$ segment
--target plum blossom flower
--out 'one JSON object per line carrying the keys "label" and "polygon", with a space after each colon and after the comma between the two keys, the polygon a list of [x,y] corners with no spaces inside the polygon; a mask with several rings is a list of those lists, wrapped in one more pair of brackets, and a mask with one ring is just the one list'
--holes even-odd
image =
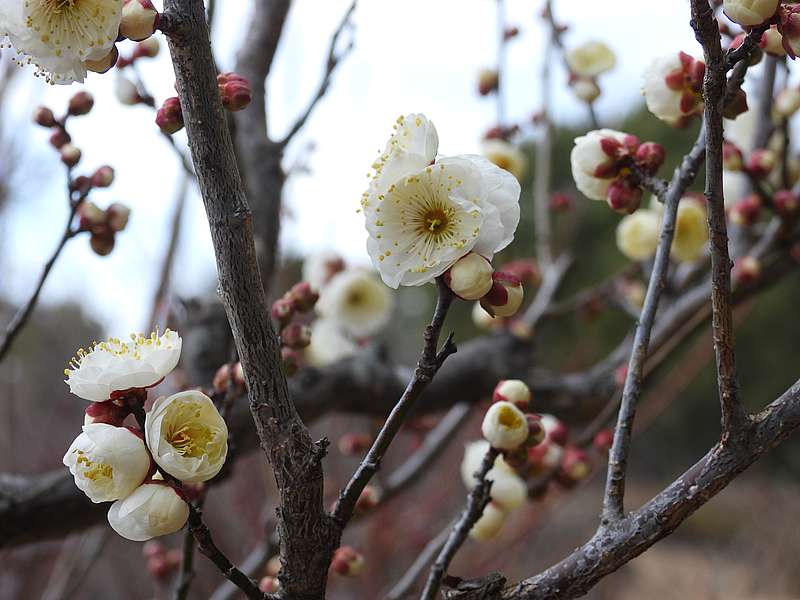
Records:
{"label": "plum blossom flower", "polygon": [[677,214],[675,232],[671,250],[673,258],[682,262],[693,262],[701,256],[708,243],[709,237],[706,207],[702,202],[690,197],[685,197],[680,202]]}
{"label": "plum blossom flower", "polygon": [[322,290],[316,308],[323,317],[336,321],[344,332],[358,338],[373,335],[385,327],[391,317],[393,306],[393,298],[389,291],[370,273],[361,269],[349,269],[334,275]]}
{"label": "plum blossom flower", "polygon": [[132,334],[130,342],[123,342],[116,338],[110,338],[106,341],[93,345],[88,352],[80,348],[70,363],[70,368],[65,369],[66,381],[72,393],[86,400],[97,402],[109,400],[114,393],[135,388],[146,388],[154,385],[175,368],[180,356],[182,341],[177,333],[168,329],[161,335],[154,331],[148,338],[141,334]]}
{"label": "plum blossom flower", "polygon": [[519,219],[519,203],[520,185],[514,176],[480,156],[466,155],[436,159],[438,137],[434,125],[422,114],[412,114],[398,119],[395,130],[385,149],[373,166],[375,172],[368,190],[363,194],[361,202],[369,235],[367,250],[384,283],[393,288],[403,285],[422,285],[441,275],[461,257],[473,250],[489,259],[512,241]]}
{"label": "plum blossom flower", "polygon": [[83,432],[72,442],[63,459],[63,464],[68,467],[78,488],[83,491],[92,502],[96,503],[117,500],[127,496],[140,486],[147,476],[151,466],[151,458],[141,437],[129,429],[102,423],[83,425]]}
{"label": "plum blossom flower", "polygon": [[311,326],[311,343],[305,350],[305,357],[312,366],[322,367],[354,355],[358,350],[358,346],[350,337],[346,336],[337,320],[326,318],[317,318]]}
{"label": "plum blossom flower", "polygon": [[702,90],[705,63],[683,52],[656,57],[644,74],[643,92],[648,109],[658,118],[674,126],[683,125],[689,117],[701,113],[703,109]]}
{"label": "plum blossom flower", "polygon": [[[491,496],[493,501],[506,510],[513,510],[525,503],[527,496],[527,487],[524,481],[508,463],[507,464],[500,454],[495,460],[493,467],[487,472],[486,479],[493,481]],[[472,490],[477,484],[474,474],[479,470],[482,460],[489,448],[489,443],[484,440],[479,440],[466,445],[463,459],[460,468],[463,483],[468,490]]]}
{"label": "plum blossom flower", "polygon": [[186,483],[199,483],[211,479],[221,470],[226,458],[228,447],[227,443],[228,431],[225,422],[209,397],[198,391],[191,390],[157,399],[146,416],[144,431],[147,444],[158,466],[174,477]]}
{"label": "plum blossom flower", "polygon": [[87,71],[86,62],[96,62],[106,57],[111,51],[119,31],[122,4],[121,0],[1,0],[0,5],[0,47],[6,39],[6,45],[15,49],[18,54],[17,61],[21,64],[33,63],[37,69],[37,76],[43,76],[49,83],[66,84],[83,80]]}
{"label": "plum blossom flower", "polygon": [[591,41],[571,49],[566,54],[566,59],[571,72],[577,76],[585,78],[594,78],[614,68],[616,64],[616,57],[613,51],[605,43],[598,41]]}
{"label": "plum blossom flower", "polygon": [[507,515],[503,509],[493,502],[489,502],[486,506],[481,516],[475,523],[469,533],[470,537],[479,542],[484,542],[489,540],[496,536],[502,528],[506,520]]}
{"label": "plum blossom flower", "polygon": [[120,536],[133,541],[142,541],[176,532],[183,527],[189,516],[189,505],[179,496],[176,490],[162,482],[149,482],[138,487],[126,498],[117,501],[109,508],[108,521],[111,526]]}
{"label": "plum blossom flower", "polygon": [[482,155],[495,165],[509,172],[521,181],[527,171],[528,165],[528,160],[525,154],[517,147],[501,139],[491,139],[484,142],[482,149]]}
{"label": "plum blossom flower", "polygon": [[658,242],[660,223],[660,213],[652,210],[640,210],[635,213],[625,216],[620,222],[616,231],[616,242],[619,249],[626,257],[633,261],[642,261],[650,258],[655,255]]}
{"label": "plum blossom flower", "polygon": [[724,0],[723,5],[723,10],[727,17],[741,26],[748,27],[759,25],[773,16],[778,8],[781,0]]}

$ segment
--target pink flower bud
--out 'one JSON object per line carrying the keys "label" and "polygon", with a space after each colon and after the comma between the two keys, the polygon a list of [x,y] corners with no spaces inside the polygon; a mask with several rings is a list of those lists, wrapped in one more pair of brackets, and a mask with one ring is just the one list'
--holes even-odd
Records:
{"label": "pink flower bud", "polygon": [[136,59],[144,57],[149,58],[153,58],[157,56],[160,50],[160,43],[157,37],[152,36],[137,44],[133,53],[133,58]]}
{"label": "pink flower bud", "polygon": [[371,485],[367,485],[360,494],[355,506],[356,511],[363,512],[373,509],[378,505],[380,498],[377,488]]}
{"label": "pink flower bud", "polygon": [[497,71],[492,69],[484,69],[479,72],[478,87],[478,93],[482,96],[486,96],[497,90],[499,85],[499,75]]}
{"label": "pink flower bud", "polygon": [[747,286],[753,284],[760,278],[762,269],[760,261],[756,257],[748,255],[740,258],[735,261],[733,272],[734,281],[741,286]]}
{"label": "pink flower bud", "polygon": [[105,165],[98,168],[91,176],[91,186],[102,188],[108,187],[113,183],[115,174],[114,170],[111,166]]}
{"label": "pink flower bud", "polygon": [[271,317],[282,327],[286,326],[291,320],[297,307],[293,298],[285,296],[273,302],[271,309]]}
{"label": "pink flower bud", "polygon": [[547,440],[559,446],[563,446],[567,443],[569,435],[569,431],[566,425],[562,421],[551,415],[542,415],[542,423],[547,435]]}
{"label": "pink flower bud", "polygon": [[352,548],[348,546],[342,546],[335,551],[331,564],[331,571],[339,575],[347,577],[354,577],[360,574],[363,569],[365,564],[365,560],[363,555]]}
{"label": "pink flower bud", "polygon": [[156,556],[164,555],[166,551],[163,543],[157,540],[151,540],[142,545],[142,553],[145,558],[152,558]]}
{"label": "pink flower bud", "polygon": [[289,377],[293,376],[299,369],[302,363],[302,355],[292,348],[282,347],[281,350],[281,362],[283,370],[286,376]]}
{"label": "pink flower bud", "polygon": [[150,575],[155,579],[163,582],[169,579],[176,569],[176,565],[172,564],[164,555],[158,555],[148,559],[147,564],[147,569]]}
{"label": "pink flower bud", "polygon": [[[182,111],[178,97],[170,97],[165,100],[162,106],[158,109],[156,117],[156,123],[162,131],[167,134],[173,134],[182,129],[184,126]],[[134,2],[139,0],[129,0]]]}
{"label": "pink flower bud", "polygon": [[158,25],[159,18],[159,14],[150,0],[125,0],[122,9],[122,14],[120,24],[120,34],[129,39],[135,41],[140,41],[144,40],[152,35]]}
{"label": "pink flower bud", "polygon": [[279,555],[273,555],[267,562],[264,569],[264,573],[268,576],[277,577],[280,572],[282,565]]}
{"label": "pink flower bud", "polygon": [[494,389],[492,397],[492,402],[498,402],[505,401],[513,404],[522,411],[526,411],[529,407],[531,399],[531,393],[529,388],[522,380],[501,380]]}
{"label": "pink flower bud", "polygon": [[645,142],[637,150],[635,156],[635,162],[646,174],[655,174],[665,161],[665,150],[662,145],[654,142]]}
{"label": "pink flower bud", "polygon": [[125,229],[130,215],[130,209],[122,203],[112,203],[106,210],[106,217],[108,225],[112,232],[119,232]]}
{"label": "pink flower bud", "polygon": [[490,314],[494,316],[507,317],[513,316],[519,309],[524,298],[524,292],[522,284],[519,279],[511,275],[501,272],[496,272],[492,274],[493,283],[490,291],[481,300],[481,306]]}
{"label": "pink flower bud", "polygon": [[84,64],[89,71],[101,74],[105,73],[112,69],[117,63],[119,59],[119,52],[115,44],[108,53],[103,57],[97,60],[90,60],[84,61]]}
{"label": "pink flower bud", "polygon": [[90,246],[95,253],[100,256],[105,256],[111,253],[115,244],[115,237],[113,232],[107,228],[103,228],[98,232],[96,227],[92,232],[90,239]]}
{"label": "pink flower bud", "polygon": [[528,437],[525,443],[528,447],[538,446],[540,444],[546,439],[547,435],[539,415],[527,413],[526,418],[528,425]]}
{"label": "pink flower bud", "polygon": [[503,40],[507,41],[516,37],[519,35],[519,28],[516,26],[509,26],[504,30],[503,35]]}
{"label": "pink flower bud", "polygon": [[43,127],[49,128],[55,126],[57,123],[53,111],[46,107],[40,106],[35,109],[33,115],[33,119],[35,123]]}
{"label": "pink flower bud", "polygon": [[583,480],[589,475],[591,468],[591,462],[588,454],[583,450],[574,446],[570,446],[565,449],[561,464],[561,468],[564,474],[571,480],[575,482]]}
{"label": "pink flower bud", "polygon": [[235,73],[226,73],[217,75],[218,87],[221,101],[224,107],[228,110],[233,112],[241,110],[248,106],[252,98],[252,94],[249,81]]}
{"label": "pink flower bud", "polygon": [[771,173],[777,163],[777,158],[774,152],[768,149],[757,149],[752,152],[747,162],[746,168],[749,173],[758,178],[763,178]]}
{"label": "pink flower bud", "polygon": [[465,300],[478,300],[488,293],[493,284],[491,264],[481,255],[471,252],[457,261],[444,275],[444,280],[453,293]]}
{"label": "pink flower bud", "polygon": [[573,199],[567,194],[558,192],[551,195],[549,205],[551,210],[555,212],[565,212],[571,209],[573,205]]}
{"label": "pink flower bud", "polygon": [[319,294],[311,286],[307,281],[302,281],[295,284],[289,291],[286,296],[295,306],[299,312],[308,312],[312,310],[319,299]]}
{"label": "pink flower bud", "polygon": [[94,104],[94,100],[91,94],[82,90],[71,97],[68,104],[68,114],[72,116],[80,116],[88,114],[91,110]]}
{"label": "pink flower bud", "polygon": [[78,164],[82,155],[81,150],[72,144],[67,143],[60,147],[60,156],[61,160],[67,167],[72,168]]}
{"label": "pink flower bud", "polygon": [[49,139],[50,144],[56,149],[60,149],[71,141],[71,137],[63,128],[59,127],[53,131]]}
{"label": "pink flower bud", "polygon": [[346,433],[339,438],[337,445],[339,452],[346,456],[354,456],[363,454],[371,446],[372,440],[371,436],[363,433]]}
{"label": "pink flower bud", "polygon": [[755,224],[760,217],[762,206],[762,201],[758,195],[753,194],[745,198],[734,205],[727,211],[731,222],[744,227],[749,227]]}
{"label": "pink flower bud", "polygon": [[259,582],[259,591],[266,593],[276,593],[280,591],[280,583],[277,577],[271,576],[264,576]]}
{"label": "pink flower bud", "polygon": [[744,165],[742,153],[736,145],[728,142],[723,142],[723,168],[730,171],[741,171]]}
{"label": "pink flower bud", "polygon": [[608,205],[616,212],[624,214],[631,214],[639,208],[643,194],[641,188],[634,185],[626,179],[615,179],[609,187],[607,198]]}
{"label": "pink flower bud", "polygon": [[595,434],[592,442],[595,449],[602,454],[607,454],[609,451],[613,443],[614,429],[603,429]]}
{"label": "pink flower bud", "polygon": [[800,207],[800,201],[796,195],[790,190],[780,190],[774,193],[772,202],[776,213],[784,217],[789,217],[795,215]]}
{"label": "pink flower bud", "polygon": [[518,259],[505,264],[499,269],[502,272],[514,276],[524,283],[536,285],[541,281],[541,275],[538,264],[534,258],[528,259]]}

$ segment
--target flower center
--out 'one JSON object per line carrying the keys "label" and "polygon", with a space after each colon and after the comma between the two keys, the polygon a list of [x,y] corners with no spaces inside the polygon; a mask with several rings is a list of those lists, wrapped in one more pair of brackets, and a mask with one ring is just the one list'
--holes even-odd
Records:
{"label": "flower center", "polygon": [[185,424],[169,433],[167,440],[181,456],[194,458],[198,458],[207,453],[207,449],[211,442],[214,436],[208,427],[198,424]]}
{"label": "flower center", "polygon": [[82,472],[84,477],[92,481],[96,481],[99,479],[111,479],[113,476],[113,469],[110,465],[102,463],[98,463],[90,460],[83,452],[79,451],[78,452],[77,464],[85,466]]}
{"label": "flower center", "polygon": [[37,33],[41,42],[55,49],[55,56],[62,56],[62,48],[70,53],[75,53],[83,59],[95,48],[101,46],[109,41],[108,34],[105,30],[113,13],[113,3],[103,0],[25,0],[27,15],[26,26]]}
{"label": "flower center", "polygon": [[441,208],[434,208],[427,211],[422,221],[423,230],[420,233],[427,234],[429,233],[437,236],[447,229],[450,221],[449,217],[446,211]]}
{"label": "flower center", "polygon": [[498,421],[501,426],[511,429],[515,429],[521,426],[521,421],[518,415],[512,409],[505,407],[499,411]]}

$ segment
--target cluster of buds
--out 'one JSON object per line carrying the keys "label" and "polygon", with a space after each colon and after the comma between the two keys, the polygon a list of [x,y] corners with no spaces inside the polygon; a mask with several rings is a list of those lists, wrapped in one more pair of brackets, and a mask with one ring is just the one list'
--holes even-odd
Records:
{"label": "cluster of buds", "polygon": [[344,577],[356,577],[362,572],[365,565],[365,558],[361,553],[349,546],[340,546],[334,553],[330,568],[331,572]]}
{"label": "cluster of buds", "polygon": [[289,376],[294,375],[301,363],[301,355],[299,351],[309,346],[311,339],[311,328],[303,321],[304,315],[312,312],[319,298],[319,294],[314,290],[308,282],[302,281],[293,286],[284,296],[273,302],[271,309],[271,315],[278,325],[280,331],[282,364],[285,372]]}
{"label": "cluster of buds", "polygon": [[80,231],[86,231],[90,233],[90,246],[95,253],[100,256],[105,256],[111,253],[115,245],[116,234],[125,229],[127,225],[130,213],[130,209],[122,203],[113,203],[103,210],[90,201],[86,200],[79,203],[77,211]]}
{"label": "cluster of buds", "polygon": [[217,75],[218,91],[224,108],[232,112],[241,110],[248,106],[252,98],[252,94],[249,81],[243,77],[235,73],[230,72]]}
{"label": "cluster of buds", "polygon": [[522,281],[517,277],[509,273],[493,270],[491,263],[481,255],[471,252],[457,261],[444,275],[444,281],[457,296],[465,300],[479,300],[484,310],[492,316],[511,317],[517,312],[522,303],[524,295]]}
{"label": "cluster of buds", "polygon": [[63,118],[57,119],[50,108],[42,106],[35,109],[33,115],[33,121],[41,126],[52,130],[49,141],[52,146],[58,150],[62,163],[70,170],[80,162],[82,154],[80,149],[71,143],[71,137],[66,129],[66,122],[71,117],[83,116],[90,113],[94,105],[94,98],[88,92],[82,91],[72,96],[69,101],[67,111]]}
{"label": "cluster of buds", "polygon": [[143,545],[142,552],[145,559],[148,573],[158,582],[162,584],[167,583],[176,572],[182,561],[182,552],[178,549],[173,549],[167,550],[163,543],[157,540],[150,540]]}
{"label": "cluster of buds", "polygon": [[590,132],[576,139],[571,155],[571,166],[574,179],[579,190],[590,199],[606,201],[612,209],[618,212],[630,214],[636,211],[640,205],[643,193],[639,181],[639,173],[646,175],[654,175],[666,159],[663,146],[654,142],[642,142],[635,136],[608,129],[603,129]]}

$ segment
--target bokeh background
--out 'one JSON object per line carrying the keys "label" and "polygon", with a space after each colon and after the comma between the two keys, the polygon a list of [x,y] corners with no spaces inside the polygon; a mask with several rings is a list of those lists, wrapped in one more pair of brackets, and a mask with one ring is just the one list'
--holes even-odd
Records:
{"label": "bokeh background", "polygon": [[[495,65],[497,53],[496,3],[491,0],[361,0],[355,15],[354,50],[335,73],[331,88],[287,153],[285,167],[291,174],[285,193],[281,245],[284,266],[273,291],[279,296],[297,277],[303,256],[334,249],[352,264],[368,264],[362,218],[356,211],[369,167],[399,114],[422,111],[437,124],[443,154],[479,153],[482,134],[496,122],[496,102],[476,94],[478,70]],[[168,238],[173,204],[183,176],[174,154],[158,133],[149,107],[121,107],[114,94],[114,71],[104,76],[90,76],[85,86],[97,100],[91,115],[72,121],[71,135],[84,154],[81,170],[111,163],[118,176],[113,186],[92,196],[99,205],[119,200],[132,208],[131,220],[111,256],[97,257],[82,237],[68,244],[45,287],[33,319],[0,369],[0,471],[24,474],[54,470],[81,423],[83,404],[62,383],[63,364],[86,341],[146,328]],[[750,471],[689,520],[678,533],[604,581],[588,597],[616,599],[665,598],[800,598],[796,558],[800,546],[797,443],[789,443]],[[63,168],[47,141],[48,133],[30,122],[31,108],[44,103],[60,113],[77,88],[49,87],[8,63],[4,56],[0,122],[0,322],[5,323],[33,289],[40,268],[58,240],[67,214]],[[640,74],[655,55],[678,50],[699,54],[689,24],[686,0],[596,2],[573,0],[554,3],[557,18],[568,25],[567,45],[602,39],[617,52],[617,68],[600,80],[603,94],[595,105],[600,122],[664,144],[669,155],[666,174],[695,139],[696,130],[671,131],[643,109]],[[631,505],[643,502],[703,454],[719,434],[710,334],[705,328],[684,344],[650,382],[633,451]],[[478,411],[426,478],[348,531],[347,541],[364,552],[369,566],[357,581],[333,579],[330,598],[375,598],[402,574],[428,540],[450,520],[465,500],[458,469],[464,442],[478,437]],[[74,556],[97,555],[90,568],[57,597],[141,599],[170,597],[145,570],[141,545],[98,531],[0,553],[0,598],[46,598]],[[486,544],[468,543],[450,572],[473,576],[497,569],[516,579],[551,565],[594,532],[601,493],[602,467],[597,475],[574,491],[552,490],[545,499],[517,512],[500,537]],[[589,128],[585,106],[572,96],[560,61],[553,62],[552,116],[558,127],[553,174],[554,188],[574,195],[575,207],[555,222],[561,245],[573,247],[577,258],[564,295],[603,279],[626,264],[612,241],[619,216],[574,194],[567,160],[573,138]],[[765,404],[797,379],[800,283],[796,274],[737,310],[740,377],[743,397],[753,408]],[[269,84],[269,122],[276,135],[285,130],[314,91],[322,71],[328,40],[349,2],[294,1]],[[242,560],[263,537],[262,523],[273,507],[272,475],[259,455],[238,462],[233,476],[209,496],[208,523],[232,560]],[[542,102],[539,75],[546,32],[538,2],[506,0],[507,20],[522,32],[510,43],[502,87],[509,121],[527,124]],[[620,341],[634,325],[628,314],[600,307],[547,326],[540,354],[541,363],[567,372],[593,364]],[[173,302],[212,298],[215,282],[213,253],[200,197],[192,186],[187,202],[172,289]],[[398,363],[411,364],[419,349],[422,324],[433,306],[430,288],[398,291],[396,316],[385,336]],[[215,54],[224,71],[232,68],[247,25],[250,3],[244,0],[220,1],[213,32]],[[173,94],[173,76],[166,51],[141,66],[142,76],[158,101]],[[531,256],[531,184],[535,174],[530,171],[523,184],[523,218],[517,240],[503,258]],[[371,431],[374,422],[335,415],[315,424],[314,435],[336,438],[348,431]],[[356,462],[334,451],[327,462],[331,499]],[[192,598],[207,598],[219,583],[219,576],[200,558]],[[477,334],[466,306],[457,306],[450,323],[461,341]],[[422,438],[412,431],[393,449],[387,469],[400,461]],[[524,127],[519,140],[533,165],[536,130]],[[780,76],[797,85],[793,66]],[[179,548],[180,535],[165,542]]]}

